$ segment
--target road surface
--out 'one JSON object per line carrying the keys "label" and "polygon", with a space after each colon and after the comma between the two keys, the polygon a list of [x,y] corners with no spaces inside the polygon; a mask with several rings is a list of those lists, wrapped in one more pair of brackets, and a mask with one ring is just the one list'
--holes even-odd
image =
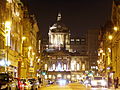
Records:
{"label": "road surface", "polygon": [[[39,90],[115,90],[113,88],[109,89],[105,88],[95,88],[87,87],[81,84],[76,83],[72,83],[65,86],[53,85],[52,85],[40,88]],[[116,89],[119,90],[120,90],[120,89]]]}

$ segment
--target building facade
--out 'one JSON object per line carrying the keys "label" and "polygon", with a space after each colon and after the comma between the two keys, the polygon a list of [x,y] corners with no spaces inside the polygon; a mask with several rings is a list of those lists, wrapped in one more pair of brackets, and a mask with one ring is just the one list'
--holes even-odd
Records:
{"label": "building facade", "polygon": [[[37,50],[36,47],[38,27],[34,17],[33,15],[31,16],[28,12],[27,8],[25,8],[24,4],[19,0],[1,0],[0,3],[0,39],[0,72],[7,72],[11,74],[15,77],[26,78],[30,76],[28,75],[35,76],[34,71],[37,71],[32,69],[35,67],[34,63],[36,59],[35,54]],[[27,44],[25,43],[27,43],[33,48],[28,48]],[[23,68],[26,68],[24,71]],[[26,13],[27,11],[27,15]],[[25,62],[27,63],[24,63]]]}
{"label": "building facade", "polygon": [[[100,58],[99,60],[101,64],[100,63],[101,68],[99,68],[102,72],[104,71],[106,75],[107,76],[113,79],[116,77],[120,77],[119,67],[120,61],[119,62],[120,53],[119,55],[120,48],[119,50],[120,42],[120,18],[119,20],[120,15],[119,10],[120,12],[120,1],[116,0],[113,0],[112,8],[112,12],[111,19],[107,22],[106,23],[102,29],[102,32],[100,36],[102,38],[101,40],[99,54],[99,58]],[[101,61],[102,62],[104,62],[104,66],[102,65]]]}
{"label": "building facade", "polygon": [[98,40],[99,30],[98,29],[94,29],[92,30],[88,30],[87,34],[88,42],[88,55],[90,64],[89,65],[91,70],[97,70],[98,69],[97,65],[98,55]]}
{"label": "building facade", "polygon": [[[49,34],[48,32],[49,38],[49,43],[48,48],[45,50],[46,56],[47,54],[46,59],[47,59],[44,64],[44,66],[42,72],[46,72],[43,75],[44,78],[47,79],[53,80],[62,79],[66,79],[70,81],[79,81],[84,73],[89,70],[88,64],[89,65],[88,57],[85,53],[85,55],[81,55],[80,52],[71,52],[71,48],[70,35],[70,31],[68,27],[62,23],[62,18],[60,13],[59,13],[57,18],[57,22],[56,23],[52,25],[53,26],[49,28]],[[74,49],[73,47],[72,49]]]}

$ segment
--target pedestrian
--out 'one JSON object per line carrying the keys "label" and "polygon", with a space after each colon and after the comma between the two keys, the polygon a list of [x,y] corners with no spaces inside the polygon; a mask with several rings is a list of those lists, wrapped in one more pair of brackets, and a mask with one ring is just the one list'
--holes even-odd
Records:
{"label": "pedestrian", "polygon": [[39,85],[39,87],[41,87],[42,81],[40,77],[38,77]]}
{"label": "pedestrian", "polygon": [[112,81],[110,77],[108,77],[108,88],[110,88],[112,83]]}
{"label": "pedestrian", "polygon": [[118,88],[119,82],[119,81],[118,77],[114,79],[114,87],[117,88]]}

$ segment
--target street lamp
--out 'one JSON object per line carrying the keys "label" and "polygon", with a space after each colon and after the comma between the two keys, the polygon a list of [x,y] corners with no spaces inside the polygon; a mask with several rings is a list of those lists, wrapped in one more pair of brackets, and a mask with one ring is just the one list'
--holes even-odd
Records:
{"label": "street lamp", "polygon": [[118,27],[116,26],[115,25],[113,29],[115,29],[113,30],[117,32],[118,31]]}

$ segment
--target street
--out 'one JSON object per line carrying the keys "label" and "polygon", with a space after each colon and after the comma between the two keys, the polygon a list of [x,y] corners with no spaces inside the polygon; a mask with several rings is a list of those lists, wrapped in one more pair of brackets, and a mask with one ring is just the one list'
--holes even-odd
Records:
{"label": "street", "polygon": [[120,89],[116,89],[112,88],[111,89],[103,88],[97,88],[85,87],[84,85],[76,83],[73,83],[69,84],[65,86],[53,85],[40,88],[39,90],[120,90]]}

